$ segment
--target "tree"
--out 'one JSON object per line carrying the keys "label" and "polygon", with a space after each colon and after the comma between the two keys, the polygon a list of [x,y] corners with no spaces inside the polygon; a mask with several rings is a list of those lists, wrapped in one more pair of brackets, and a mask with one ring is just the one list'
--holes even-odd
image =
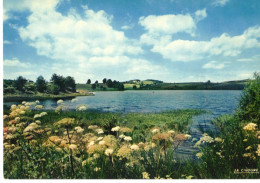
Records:
{"label": "tree", "polygon": [[66,90],[68,90],[74,92],[76,92],[76,84],[74,78],[70,76],[68,76],[65,78],[65,82]]}
{"label": "tree", "polygon": [[92,84],[91,88],[94,89],[96,89],[96,84]]}
{"label": "tree", "polygon": [[105,77],[103,80],[103,84],[106,84],[107,80]]}
{"label": "tree", "polygon": [[60,90],[60,91],[65,92],[66,87],[65,82],[65,78],[62,76],[56,75],[58,74],[53,74],[51,78],[51,80],[55,86],[56,85],[59,86]]}
{"label": "tree", "polygon": [[87,84],[91,84],[91,80],[89,78],[87,81]]}
{"label": "tree", "polygon": [[24,91],[24,88],[25,84],[27,81],[24,77],[20,76],[19,76],[15,82],[15,86],[17,90],[22,91]]}
{"label": "tree", "polygon": [[118,88],[117,86],[118,90],[123,91],[124,89],[124,84],[120,83],[118,83]]}
{"label": "tree", "polygon": [[46,91],[47,87],[47,84],[46,80],[42,77],[44,76],[39,76],[36,81],[36,85],[37,91],[42,93]]}
{"label": "tree", "polygon": [[97,81],[96,79],[95,84],[98,84],[98,80]]}
{"label": "tree", "polygon": [[135,89],[136,91],[137,88],[135,84],[133,87],[133,89]]}
{"label": "tree", "polygon": [[106,83],[109,88],[113,87],[113,83],[111,79],[108,79]]}

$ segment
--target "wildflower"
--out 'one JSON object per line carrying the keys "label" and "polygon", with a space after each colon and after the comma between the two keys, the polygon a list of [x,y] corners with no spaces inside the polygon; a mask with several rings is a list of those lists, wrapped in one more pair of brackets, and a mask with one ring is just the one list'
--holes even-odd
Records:
{"label": "wildflower", "polygon": [[99,128],[97,125],[91,125],[87,128],[89,129],[93,129],[91,130]]}
{"label": "wildflower", "polygon": [[203,142],[210,143],[214,142],[214,139],[211,137],[207,135],[205,135],[199,139]]}
{"label": "wildflower", "polygon": [[99,141],[103,139],[103,137],[99,137],[98,139],[97,137],[97,141]]}
{"label": "wildflower", "polygon": [[127,127],[121,127],[119,131],[124,132],[122,133],[132,132],[132,129],[131,129]]}
{"label": "wildflower", "polygon": [[36,104],[35,109],[43,109],[43,106],[41,105],[37,105]]}
{"label": "wildflower", "polygon": [[105,155],[109,156],[112,155],[113,151],[113,149],[106,149],[105,151]]}
{"label": "wildflower", "polygon": [[155,135],[151,138],[154,140],[158,140],[161,141],[161,140],[165,141],[169,140],[170,136],[170,134],[166,133],[159,133]]}
{"label": "wildflower", "polygon": [[173,134],[176,132],[174,130],[170,130],[166,133]]}
{"label": "wildflower", "polygon": [[97,144],[95,144],[90,146],[89,146],[87,150],[88,153],[91,154],[100,153],[105,151],[105,146]]}
{"label": "wildflower", "polygon": [[39,130],[34,130],[34,133],[39,134],[41,134],[45,131],[41,129]]}
{"label": "wildflower", "polygon": [[77,145],[73,144],[72,144],[68,146],[70,147],[69,148],[73,150],[77,149]]}
{"label": "wildflower", "polygon": [[87,160],[84,160],[82,163],[83,168],[87,163]]}
{"label": "wildflower", "polygon": [[132,138],[129,136],[125,136],[124,139],[126,141],[132,141]]}
{"label": "wildflower", "polygon": [[30,140],[35,136],[31,135],[29,136],[28,136],[24,139],[29,140]]}
{"label": "wildflower", "polygon": [[105,132],[101,129],[96,129],[96,132],[99,134],[103,134]]}
{"label": "wildflower", "polygon": [[131,155],[132,150],[127,146],[125,145],[123,146],[118,150],[117,155],[118,157],[123,158],[129,158]]}
{"label": "wildflower", "polygon": [[223,139],[218,137],[216,137],[215,140],[217,142],[223,142]]}
{"label": "wildflower", "polygon": [[122,134],[118,136],[120,137],[118,138],[122,139],[127,136],[124,135]]}
{"label": "wildflower", "polygon": [[252,155],[252,153],[245,153],[244,152],[243,157],[251,157]]}
{"label": "wildflower", "polygon": [[15,120],[17,122],[21,121],[20,120],[20,117],[16,117]]}
{"label": "wildflower", "polygon": [[95,153],[93,156],[94,159],[97,159],[101,156],[99,154]]}
{"label": "wildflower", "polygon": [[243,142],[247,142],[248,140],[249,139],[244,139]]}
{"label": "wildflower", "polygon": [[75,119],[73,118],[63,118],[63,119],[59,121],[54,124],[55,125],[59,127],[68,127],[73,125],[75,121]]}
{"label": "wildflower", "polygon": [[139,150],[139,146],[135,144],[133,144],[133,146],[132,144],[130,148],[133,150]]}
{"label": "wildflower", "polygon": [[119,131],[120,129],[120,127],[118,126],[114,127],[110,130],[113,131]]}
{"label": "wildflower", "polygon": [[41,117],[47,115],[47,112],[41,112],[40,115]]}
{"label": "wildflower", "polygon": [[189,176],[187,176],[186,179],[192,179],[194,177],[191,175]]}
{"label": "wildflower", "polygon": [[100,171],[102,169],[98,167],[95,167],[94,170],[96,172]]}
{"label": "wildflower", "polygon": [[36,104],[40,103],[39,100],[36,100],[35,102]]}
{"label": "wildflower", "polygon": [[245,150],[249,150],[253,148],[250,146],[248,146],[248,148],[247,146]]}
{"label": "wildflower", "polygon": [[62,104],[63,103],[63,99],[62,101],[61,99],[57,101],[57,104]]}
{"label": "wildflower", "polygon": [[89,147],[95,144],[95,143],[96,142],[92,141],[88,144],[88,148]]}
{"label": "wildflower", "polygon": [[187,136],[186,138],[185,134],[179,134],[175,136],[174,140],[177,141],[181,142],[187,140]]}
{"label": "wildflower", "polygon": [[63,105],[59,105],[55,110],[55,112],[60,113],[60,112],[65,110],[67,108]]}
{"label": "wildflower", "polygon": [[39,125],[40,123],[41,125],[41,121],[40,120],[36,120],[35,123]]}
{"label": "wildflower", "polygon": [[23,105],[26,104],[26,101],[23,101],[22,103]]}
{"label": "wildflower", "polygon": [[106,146],[112,149],[114,149],[117,145],[117,139],[112,135],[108,135],[104,137],[103,140],[104,141],[105,141]]}
{"label": "wildflower", "polygon": [[17,106],[13,104],[11,107],[11,111],[16,110]]}
{"label": "wildflower", "polygon": [[49,140],[54,143],[57,144],[58,144],[62,141],[61,140],[58,136],[52,136],[48,138],[50,139]]}
{"label": "wildflower", "polygon": [[257,124],[253,123],[248,123],[243,129],[246,131],[252,131],[256,130]]}
{"label": "wildflower", "polygon": [[142,172],[142,175],[143,179],[149,179],[149,173],[145,172]]}
{"label": "wildflower", "polygon": [[258,147],[256,152],[259,157],[260,155],[260,144],[258,144]]}
{"label": "wildflower", "polygon": [[105,145],[105,141],[100,141],[99,144],[101,145]]}
{"label": "wildflower", "polygon": [[31,123],[24,129],[23,133],[27,132],[32,131],[40,126],[35,123]]}
{"label": "wildflower", "polygon": [[187,134],[185,134],[185,136],[187,139],[191,138],[191,135]]}
{"label": "wildflower", "polygon": [[20,111],[19,113],[20,115],[24,115],[25,113],[25,111]]}
{"label": "wildflower", "polygon": [[39,114],[35,114],[34,116],[35,120],[36,118],[40,118],[42,116]]}
{"label": "wildflower", "polygon": [[203,154],[203,153],[200,152],[196,154],[196,157],[201,158]]}
{"label": "wildflower", "polygon": [[76,126],[78,127],[75,127],[76,132],[79,133],[81,133],[85,130],[80,127],[81,126]]}
{"label": "wildflower", "polygon": [[154,133],[158,133],[159,131],[159,129],[154,129],[150,132]]}
{"label": "wildflower", "polygon": [[70,101],[73,102],[79,101],[75,98]]}
{"label": "wildflower", "polygon": [[8,115],[4,115],[3,118],[4,120],[8,118]]}
{"label": "wildflower", "polygon": [[139,148],[144,148],[145,146],[146,145],[142,142],[139,142],[141,143],[138,143]]}
{"label": "wildflower", "polygon": [[87,106],[83,104],[82,105],[78,105],[77,107],[77,111],[83,111],[87,110]]}

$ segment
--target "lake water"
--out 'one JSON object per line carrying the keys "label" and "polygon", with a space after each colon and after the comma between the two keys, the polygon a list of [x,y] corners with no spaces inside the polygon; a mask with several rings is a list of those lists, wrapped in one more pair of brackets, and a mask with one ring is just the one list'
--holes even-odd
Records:
{"label": "lake water", "polygon": [[[86,104],[90,110],[91,109],[103,111],[118,112],[128,113],[133,112],[140,112],[144,113],[149,112],[160,112],[169,110],[182,109],[203,109],[212,112],[212,116],[218,116],[222,114],[231,113],[235,110],[238,104],[241,95],[241,91],[233,90],[219,90],[215,91],[203,90],[192,90],[180,91],[172,90],[170,91],[166,90],[156,91],[118,91],[108,92],[96,92],[95,96],[82,96],[76,97],[77,101],[73,103],[69,100],[64,100],[64,104],[70,109],[75,109],[77,105],[82,104]],[[55,109],[57,106],[57,100],[45,100],[40,103],[45,106],[45,109]]]}

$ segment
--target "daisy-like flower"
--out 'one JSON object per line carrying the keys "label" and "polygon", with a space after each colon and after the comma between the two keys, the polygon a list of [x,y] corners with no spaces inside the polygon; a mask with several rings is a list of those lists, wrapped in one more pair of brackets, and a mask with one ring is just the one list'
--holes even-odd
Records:
{"label": "daisy-like flower", "polygon": [[133,144],[133,146],[132,144],[130,148],[133,150],[139,150],[139,146],[135,144]]}
{"label": "daisy-like flower", "polygon": [[248,123],[243,129],[246,131],[252,131],[256,130],[257,124],[253,123]]}
{"label": "daisy-like flower", "polygon": [[106,149],[105,151],[105,155],[109,156],[112,155],[113,151],[113,149]]}
{"label": "daisy-like flower", "polygon": [[126,141],[132,141],[132,138],[129,136],[125,136],[124,139]]}
{"label": "daisy-like flower", "polygon": [[57,101],[57,104],[62,104],[63,103],[63,99],[62,101],[61,99]]}
{"label": "daisy-like flower", "polygon": [[113,131],[119,131],[120,129],[120,127],[118,126],[114,127],[110,130]]}

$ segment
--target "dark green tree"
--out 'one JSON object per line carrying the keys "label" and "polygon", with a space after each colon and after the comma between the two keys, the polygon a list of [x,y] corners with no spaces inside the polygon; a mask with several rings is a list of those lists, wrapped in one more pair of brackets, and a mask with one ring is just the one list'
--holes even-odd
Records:
{"label": "dark green tree", "polygon": [[106,84],[107,80],[105,77],[103,80],[103,84]]}
{"label": "dark green tree", "polygon": [[106,83],[109,88],[113,87],[113,83],[111,79],[108,79]]}
{"label": "dark green tree", "polygon": [[24,91],[24,87],[27,81],[24,77],[20,76],[16,79],[15,84],[15,88],[20,91]]}
{"label": "dark green tree", "polygon": [[94,89],[96,89],[96,84],[92,84],[91,88]]}
{"label": "dark green tree", "polygon": [[47,87],[47,83],[45,79],[44,80],[43,76],[39,76],[36,81],[36,87],[38,92],[44,93],[46,91]]}
{"label": "dark green tree", "polygon": [[65,82],[66,90],[68,90],[72,92],[76,92],[76,84],[74,78],[70,76],[68,76],[65,78]]}
{"label": "dark green tree", "polygon": [[136,91],[137,88],[135,84],[133,87],[133,89],[135,89]]}
{"label": "dark green tree", "polygon": [[91,84],[91,80],[89,78],[87,81],[87,84]]}
{"label": "dark green tree", "polygon": [[65,82],[65,78],[62,76],[56,75],[58,74],[53,74],[51,78],[51,82],[53,82],[53,84],[59,86],[60,90],[60,91],[65,92],[66,87]]}

